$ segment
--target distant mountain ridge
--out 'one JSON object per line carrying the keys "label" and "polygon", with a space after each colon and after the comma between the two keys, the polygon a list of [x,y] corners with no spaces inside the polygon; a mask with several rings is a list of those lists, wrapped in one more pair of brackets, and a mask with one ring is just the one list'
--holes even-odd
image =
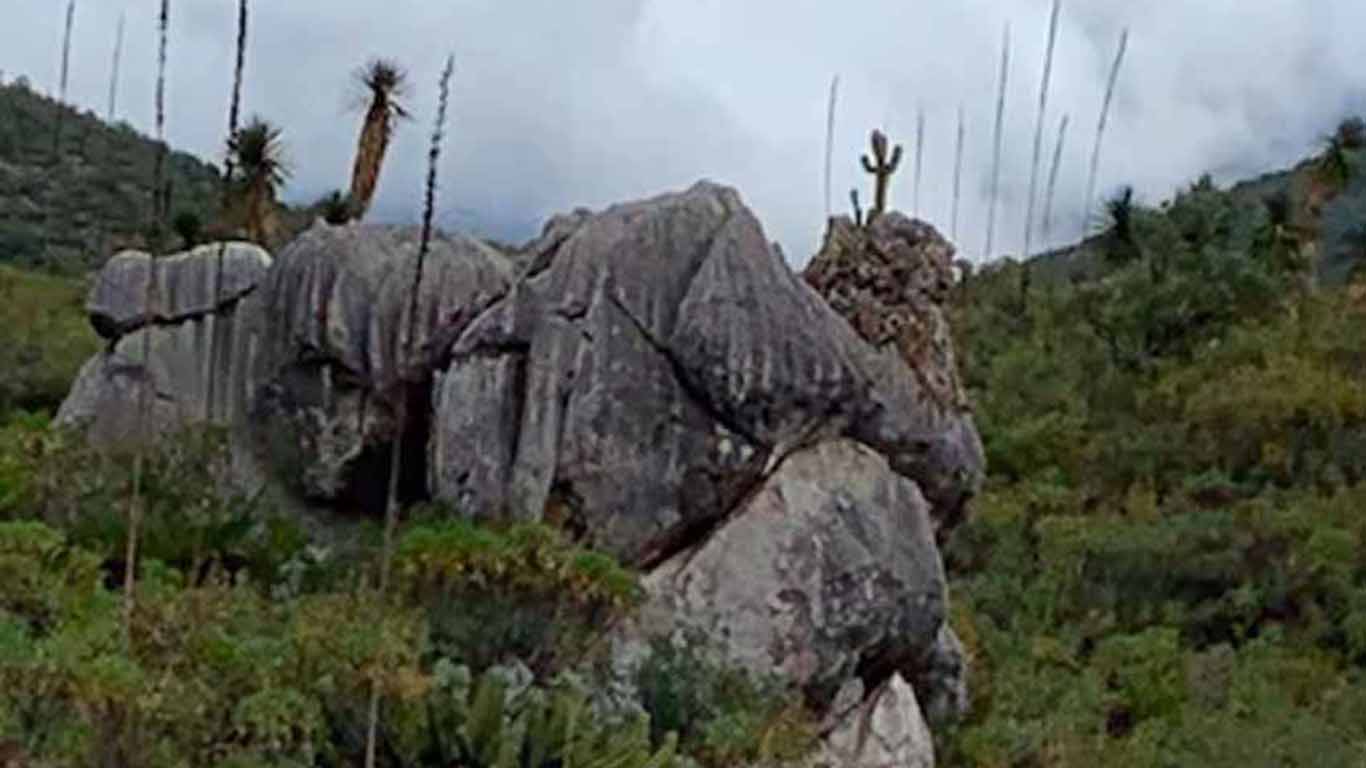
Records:
{"label": "distant mountain ridge", "polygon": [[[33,90],[22,77],[0,86],[0,263],[71,273],[97,268],[115,249],[145,245],[149,222],[157,143],[123,121],[112,125],[91,112],[64,105]],[[172,150],[168,155],[165,179],[170,191],[170,218],[189,212],[207,223],[217,208],[221,171],[191,154]]]}
{"label": "distant mountain ridge", "polygon": [[[1355,170],[1342,190],[1327,190],[1316,180],[1316,166],[1320,155],[1310,156],[1290,168],[1267,173],[1222,187],[1221,191],[1240,207],[1259,207],[1275,196],[1284,195],[1289,204],[1292,225],[1304,235],[1303,242],[1313,253],[1315,276],[1320,283],[1333,285],[1345,282],[1353,268],[1363,261],[1351,237],[1353,229],[1366,220],[1366,149],[1347,153]],[[1038,280],[1053,281],[1092,278],[1103,272],[1098,247],[1106,236],[1102,230],[1080,242],[1039,254],[1029,259]]]}

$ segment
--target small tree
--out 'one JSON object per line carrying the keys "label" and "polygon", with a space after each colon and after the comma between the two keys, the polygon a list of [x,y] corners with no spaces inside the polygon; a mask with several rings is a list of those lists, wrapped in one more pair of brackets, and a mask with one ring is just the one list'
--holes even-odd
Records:
{"label": "small tree", "polygon": [[1341,190],[1346,186],[1353,176],[1352,152],[1366,144],[1366,126],[1361,123],[1360,118],[1343,122],[1335,132],[1323,139],[1323,150],[1315,164],[1315,173],[1320,182],[1335,190]]}
{"label": "small tree", "polygon": [[1127,264],[1139,255],[1134,222],[1135,207],[1133,187],[1125,186],[1103,204],[1108,223],[1108,234],[1111,240],[1112,246],[1107,252],[1107,258],[1118,264]]}
{"label": "small tree", "polygon": [[191,211],[182,211],[174,218],[172,226],[177,235],[181,238],[183,247],[188,250],[193,248],[199,244],[202,231],[202,222],[199,216]]}
{"label": "small tree", "polygon": [[1348,150],[1355,150],[1366,148],[1366,120],[1360,117],[1352,117],[1342,121],[1339,125],[1335,134],[1339,142]]}

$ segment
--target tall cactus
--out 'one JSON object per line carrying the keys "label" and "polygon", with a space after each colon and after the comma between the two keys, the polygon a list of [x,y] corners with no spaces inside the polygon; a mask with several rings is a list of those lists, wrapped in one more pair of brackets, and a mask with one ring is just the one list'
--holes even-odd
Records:
{"label": "tall cactus", "polygon": [[881,130],[873,130],[870,137],[872,156],[864,154],[861,159],[864,170],[875,178],[875,191],[874,204],[868,213],[868,223],[872,223],[875,218],[886,210],[887,193],[891,176],[898,170],[902,156],[902,146],[894,145],[889,157],[888,150],[888,139]]}

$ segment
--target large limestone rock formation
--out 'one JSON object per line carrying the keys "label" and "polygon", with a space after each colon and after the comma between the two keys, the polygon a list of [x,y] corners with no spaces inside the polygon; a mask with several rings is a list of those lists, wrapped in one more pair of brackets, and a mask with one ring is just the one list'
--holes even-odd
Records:
{"label": "large limestone rock formation", "polygon": [[[472,238],[438,236],[432,243],[424,266],[413,343],[407,344],[411,292],[419,243],[418,230],[363,226],[334,227],[320,222],[280,252],[277,265],[264,284],[261,322],[269,330],[256,368],[252,418],[256,452],[310,499],[336,502],[362,510],[378,508],[386,487],[387,453],[396,436],[405,435],[412,441],[409,466],[421,469],[428,415],[426,386],[460,331],[509,288],[516,269],[511,258]],[[410,387],[410,418],[401,428],[397,421],[399,388]],[[421,472],[406,485],[423,484]]]}
{"label": "large limestone rock formation", "polygon": [[[94,328],[109,342],[106,350],[86,363],[57,415],[59,423],[84,425],[92,439],[108,443],[130,440],[140,433],[138,397],[144,383],[152,388],[149,399],[150,429],[157,432],[208,419],[231,422],[245,420],[252,387],[252,371],[261,343],[259,287],[272,265],[271,256],[258,247],[244,243],[200,246],[192,251],[158,259],[151,316],[146,306],[149,255],[129,250],[115,255],[97,277],[86,305]],[[217,361],[212,379],[209,366],[216,355]],[[144,367],[144,352],[150,356]]]}
{"label": "large limestone rock formation", "polygon": [[[941,303],[951,250],[926,226],[889,213],[867,230],[839,220],[803,279],[792,273],[735,191],[704,182],[682,193],[553,219],[538,239],[515,251],[463,237],[439,237],[426,261],[412,344],[405,339],[417,246],[414,230],[318,224],[270,260],[233,246],[221,290],[205,292],[204,274],[217,275],[214,251],[200,250],[162,262],[165,304],[151,329],[141,328],[142,305],[97,288],[91,298],[92,321],[111,339],[111,348],[90,362],[63,409],[63,420],[89,422],[97,439],[128,436],[139,382],[154,382],[159,421],[167,425],[212,416],[233,426],[242,450],[299,498],[345,510],[378,511],[392,446],[403,440],[411,475],[401,479],[407,495],[447,501],[458,513],[486,519],[547,520],[645,570],[650,599],[635,631],[715,637],[729,660],[791,681],[828,719],[833,764],[855,766],[928,765],[932,757],[924,719],[951,718],[964,701],[962,652],[944,620],[948,595],[934,533],[957,519],[983,474],[981,447],[957,379]],[[127,255],[105,270],[109,284],[138,284],[138,257]],[[143,372],[135,345],[146,331],[156,334],[150,372]],[[218,355],[220,376],[211,393],[204,378],[209,355]]]}
{"label": "large limestone rock formation", "polygon": [[826,440],[847,436],[882,453],[893,470],[916,482],[942,517],[954,515],[982,469],[980,449],[970,418],[959,409],[943,409],[897,353],[866,345],[826,302],[791,273],[734,191],[704,184],[682,193],[617,207],[577,222],[508,295],[470,326],[452,349],[450,366],[438,379],[432,449],[433,491],[476,517],[538,519],[547,513],[563,519],[593,542],[637,563],[659,563],[731,515],[790,453]]}

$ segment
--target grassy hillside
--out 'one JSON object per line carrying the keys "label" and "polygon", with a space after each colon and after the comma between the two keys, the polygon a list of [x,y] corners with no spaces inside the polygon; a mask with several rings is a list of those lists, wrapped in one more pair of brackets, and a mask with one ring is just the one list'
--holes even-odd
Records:
{"label": "grassy hillside", "polygon": [[[1308,288],[1316,240],[1301,241],[1244,187],[1230,193],[1199,182],[1159,209],[1132,206],[1088,250],[1099,279],[1042,281],[1022,305],[1018,264],[989,269],[960,288],[956,315],[963,364],[989,457],[990,488],[946,549],[956,603],[955,621],[975,661],[973,717],[943,744],[951,766],[1362,766],[1366,752],[1366,486],[1366,307],[1356,286]],[[1341,222],[1345,228],[1366,224],[1360,217]]]}
{"label": "grassy hillside", "polygon": [[84,308],[86,289],[84,283],[78,280],[39,274],[0,265],[0,425],[15,410],[55,410],[65,396],[80,366],[98,349],[100,341],[90,326]]}
{"label": "grassy hillside", "polygon": [[[1328,179],[1324,169],[1327,145],[1319,154],[1288,169],[1237,182],[1225,190],[1229,199],[1243,209],[1261,208],[1278,200],[1284,201],[1290,225],[1301,233],[1303,241],[1311,246],[1316,279],[1325,284],[1341,285],[1355,266],[1366,262],[1366,252],[1357,231],[1366,219],[1366,147],[1349,140],[1344,156],[1348,166],[1345,179]],[[1107,271],[1101,256],[1105,237],[1099,232],[1079,245],[1041,254],[1031,261],[1035,279],[1053,282],[1095,278]],[[1339,125],[1338,132],[1351,129],[1352,119]],[[1202,180],[1202,185],[1212,185],[1212,181]]]}
{"label": "grassy hillside", "polygon": [[[99,265],[107,255],[122,246],[142,244],[148,223],[157,144],[124,123],[112,126],[93,114],[64,107],[26,87],[21,80],[0,87],[0,262],[74,273]],[[192,212],[207,222],[218,200],[219,170],[190,155],[173,151],[168,158],[167,176],[172,198],[171,213]],[[62,130],[53,152],[59,114]]]}

